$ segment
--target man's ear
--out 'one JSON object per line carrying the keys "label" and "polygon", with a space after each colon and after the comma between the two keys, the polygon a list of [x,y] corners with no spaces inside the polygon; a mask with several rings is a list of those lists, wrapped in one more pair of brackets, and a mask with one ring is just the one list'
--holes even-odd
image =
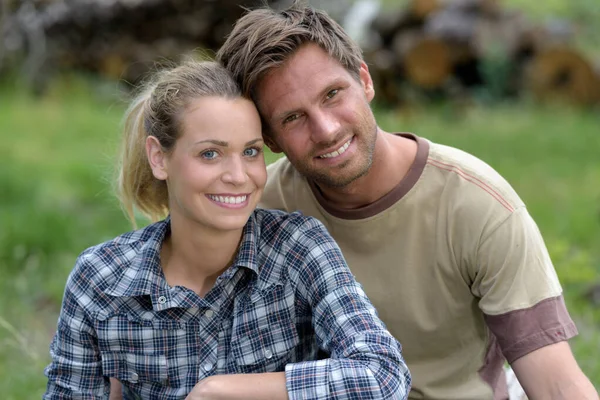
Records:
{"label": "man's ear", "polygon": [[373,82],[368,67],[364,61],[360,64],[359,74],[361,83],[366,97],[369,103],[374,98],[375,92]]}
{"label": "man's ear", "polygon": [[161,180],[166,180],[168,176],[167,171],[167,158],[157,138],[153,136],[148,136],[146,139],[146,150],[147,158],[153,174],[156,179]]}
{"label": "man's ear", "polygon": [[275,142],[272,138],[269,133],[264,133],[263,136],[265,143],[270,150],[274,153],[282,153],[283,151]]}

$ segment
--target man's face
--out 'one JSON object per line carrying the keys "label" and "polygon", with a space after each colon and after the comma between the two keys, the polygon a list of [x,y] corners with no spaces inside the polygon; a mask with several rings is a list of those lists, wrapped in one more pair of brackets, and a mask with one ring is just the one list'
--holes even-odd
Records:
{"label": "man's face", "polygon": [[344,187],[366,174],[371,166],[377,133],[377,126],[369,104],[374,95],[372,82],[367,66],[363,63],[360,70],[360,80],[356,79],[337,61],[332,58],[317,45],[311,43],[301,47],[280,67],[269,72],[257,88],[258,106],[268,127],[269,135],[267,142],[274,152],[284,152],[289,160],[300,173],[319,184],[331,187]]}

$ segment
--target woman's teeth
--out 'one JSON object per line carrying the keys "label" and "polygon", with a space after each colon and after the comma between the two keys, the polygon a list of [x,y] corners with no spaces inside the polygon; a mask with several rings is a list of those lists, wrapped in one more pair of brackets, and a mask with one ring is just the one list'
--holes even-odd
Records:
{"label": "woman's teeth", "polygon": [[247,198],[247,195],[239,196],[224,196],[208,195],[208,197],[214,201],[222,203],[231,204],[239,204],[245,202]]}

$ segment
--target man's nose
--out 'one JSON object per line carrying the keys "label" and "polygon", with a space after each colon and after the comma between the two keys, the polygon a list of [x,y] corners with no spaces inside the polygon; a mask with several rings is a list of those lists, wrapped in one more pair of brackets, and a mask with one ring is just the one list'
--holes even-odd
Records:
{"label": "man's nose", "polygon": [[312,114],[313,119],[311,129],[311,137],[314,143],[330,142],[336,138],[340,129],[340,124],[337,118],[332,113],[325,110],[320,110]]}

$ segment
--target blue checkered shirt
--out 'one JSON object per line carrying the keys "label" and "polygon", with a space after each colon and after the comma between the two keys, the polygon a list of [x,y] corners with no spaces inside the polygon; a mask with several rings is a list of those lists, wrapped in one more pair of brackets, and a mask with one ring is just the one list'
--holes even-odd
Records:
{"label": "blue checkered shirt", "polygon": [[[56,334],[50,346],[51,363],[45,370],[49,385],[43,399],[108,399],[110,376],[122,381],[126,399],[183,399],[199,381],[211,375],[284,371],[289,399],[405,399],[410,387],[410,376],[401,354],[400,344],[391,336],[377,316],[375,310],[347,267],[340,250],[320,222],[297,213],[287,214],[278,211],[258,209],[252,214],[244,229],[239,253],[231,266],[217,280],[213,288],[203,297],[184,287],[168,285],[160,267],[160,247],[170,228],[169,218],[86,250],[80,256],[67,282]],[[319,359],[324,352],[329,358]]]}

